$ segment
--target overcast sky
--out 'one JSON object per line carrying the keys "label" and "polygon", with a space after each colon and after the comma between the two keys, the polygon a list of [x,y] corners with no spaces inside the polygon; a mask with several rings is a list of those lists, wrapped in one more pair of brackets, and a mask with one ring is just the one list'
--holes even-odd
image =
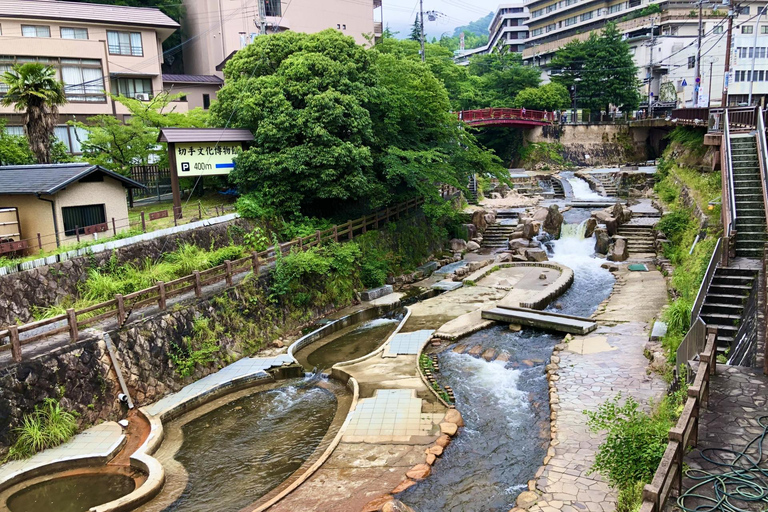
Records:
{"label": "overcast sky", "polygon": [[[446,32],[451,35],[455,27],[463,25],[483,17],[496,9],[499,4],[499,0],[423,0],[424,11],[437,11],[443,14],[435,21],[429,21],[425,13],[425,28],[428,38],[437,37]],[[393,31],[400,31],[399,37],[406,37],[410,30],[419,7],[419,0],[382,0],[384,23]]]}

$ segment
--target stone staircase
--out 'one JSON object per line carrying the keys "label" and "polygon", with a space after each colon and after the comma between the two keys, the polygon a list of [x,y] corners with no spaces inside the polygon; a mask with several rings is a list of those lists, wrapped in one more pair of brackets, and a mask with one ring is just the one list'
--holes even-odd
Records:
{"label": "stone staircase", "polygon": [[655,253],[655,247],[654,245],[655,237],[653,225],[629,224],[620,225],[617,231],[617,235],[627,238],[628,251],[630,254],[645,253]]}
{"label": "stone staircase", "polygon": [[615,179],[613,175],[609,173],[595,173],[591,176],[600,182],[605,192],[605,195],[609,197],[618,197],[618,192],[617,185]]}
{"label": "stone staircase", "polygon": [[718,267],[715,272],[712,282],[709,287],[700,314],[702,320],[710,327],[718,328],[717,345],[718,352],[723,352],[732,346],[742,320],[743,310],[757,275],[757,270],[732,267]]}
{"label": "stone staircase", "polygon": [[751,135],[742,136],[734,135],[731,139],[731,155],[733,166],[734,188],[737,218],[736,219],[736,237],[735,248],[737,257],[754,258],[762,257],[766,240],[766,226],[765,211],[761,181],[761,173],[759,165],[757,143],[755,136]]}
{"label": "stone staircase", "polygon": [[468,204],[477,205],[478,203],[477,185],[477,181],[475,175],[471,175],[469,180],[468,187],[468,193],[467,200]]}
{"label": "stone staircase", "polygon": [[488,225],[483,235],[482,247],[496,249],[500,248],[507,249],[510,236],[516,231],[516,223],[498,223]]}
{"label": "stone staircase", "polygon": [[564,188],[560,180],[556,178],[552,178],[550,181],[552,188],[553,193],[555,198],[565,198],[565,193]]}

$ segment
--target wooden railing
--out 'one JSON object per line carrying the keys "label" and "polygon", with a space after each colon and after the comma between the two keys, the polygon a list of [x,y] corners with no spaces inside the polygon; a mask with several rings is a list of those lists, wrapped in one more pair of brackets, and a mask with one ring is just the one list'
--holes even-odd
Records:
{"label": "wooden railing", "polygon": [[[114,299],[77,310],[69,308],[65,314],[18,326],[9,326],[0,331],[0,341],[7,340],[4,344],[0,344],[0,351],[11,349],[13,361],[22,361],[22,346],[68,331],[70,342],[77,342],[80,330],[103,320],[114,318],[121,327],[131,311],[155,304],[160,310],[165,310],[169,299],[194,291],[195,297],[201,297],[203,287],[224,281],[227,286],[232,286],[234,276],[248,272],[259,273],[260,268],[274,263],[278,254],[286,254],[294,248],[305,250],[327,243],[352,240],[372,229],[378,229],[380,225],[413,213],[422,203],[422,199],[412,199],[404,203],[324,230],[319,230],[313,235],[301,237],[233,261],[226,261],[221,265],[201,271],[196,271],[192,274],[169,282],[158,282],[155,286],[125,295],[117,294]],[[21,334],[33,333],[22,340]],[[43,333],[34,333],[37,329],[45,329]]]}
{"label": "wooden railing", "polygon": [[703,108],[687,108],[673,109],[671,113],[671,118],[679,124],[685,125],[706,127],[708,122],[710,109],[705,107]]}
{"label": "wooden railing", "polygon": [[669,441],[661,462],[651,483],[646,485],[643,490],[643,501],[640,512],[661,512],[675,484],[679,494],[682,488],[683,466],[683,459],[688,448],[697,446],[700,414],[702,407],[706,407],[710,388],[710,377],[716,373],[716,344],[717,330],[712,328],[707,328],[705,349],[700,355],[700,360],[693,384],[689,386],[685,405],[682,413],[676,424],[669,432]]}

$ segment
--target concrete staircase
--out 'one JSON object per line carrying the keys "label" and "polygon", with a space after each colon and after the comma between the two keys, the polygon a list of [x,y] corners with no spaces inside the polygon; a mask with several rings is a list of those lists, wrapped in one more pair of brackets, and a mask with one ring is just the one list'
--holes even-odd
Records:
{"label": "concrete staircase", "polygon": [[700,314],[703,321],[710,327],[718,328],[717,345],[718,352],[723,352],[732,345],[742,320],[743,310],[757,275],[757,270],[731,267],[718,267],[715,272],[713,279],[708,289]]}
{"label": "concrete staircase", "polygon": [[758,155],[757,142],[755,136],[732,136],[731,141],[731,155],[733,166],[734,188],[737,218],[736,219],[736,239],[735,248],[737,257],[754,258],[762,258],[766,235],[766,223]]}
{"label": "concrete staircase", "polygon": [[556,198],[565,198],[565,193],[563,185],[560,180],[556,178],[551,178],[551,184],[555,199]]}
{"label": "concrete staircase", "polygon": [[467,200],[468,204],[476,205],[478,204],[477,181],[475,175],[471,175],[469,180],[468,187],[468,193]]}
{"label": "concrete staircase", "polygon": [[641,225],[626,224],[619,226],[616,234],[627,239],[628,250],[630,254],[645,253],[655,253],[655,248],[654,244],[655,238],[654,230],[652,225]]}
{"label": "concrete staircase", "polygon": [[488,225],[483,235],[482,247],[496,249],[500,248],[507,249],[510,236],[516,231],[516,224],[512,223],[496,223]]}
{"label": "concrete staircase", "polygon": [[618,192],[617,185],[615,179],[613,175],[609,173],[595,173],[591,175],[600,182],[605,192],[605,195],[609,197],[618,197]]}

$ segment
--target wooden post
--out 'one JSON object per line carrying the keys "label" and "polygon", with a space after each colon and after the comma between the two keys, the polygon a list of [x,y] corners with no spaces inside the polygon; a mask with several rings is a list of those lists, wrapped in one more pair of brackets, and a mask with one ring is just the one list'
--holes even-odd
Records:
{"label": "wooden post", "polygon": [[168,144],[169,170],[173,200],[174,225],[176,225],[176,215],[181,219],[181,201],[180,190],[176,158],[176,152],[175,143],[169,143]]}
{"label": "wooden post", "polygon": [[258,277],[260,265],[259,262],[258,252],[254,251],[252,254],[252,260],[253,272],[254,276]]}
{"label": "wooden post", "polygon": [[316,237],[318,246],[322,245],[321,244],[321,232],[322,231],[318,230],[316,232]]}
{"label": "wooden post", "polygon": [[367,231],[367,218],[368,217],[364,216],[362,218],[362,232],[364,235]]}
{"label": "wooden post", "polygon": [[[710,360],[710,375],[716,375],[717,356],[716,343],[715,341],[715,347],[711,355]],[[705,340],[705,347],[707,342],[707,341],[710,336],[714,336],[715,340],[717,339],[717,327],[707,327],[707,340]]]}
{"label": "wooden post", "polygon": [[338,226],[336,225],[334,225],[333,230],[334,237],[334,241],[337,242],[339,241],[338,236]]}
{"label": "wooden post", "polygon": [[375,219],[375,223],[374,225],[377,230],[379,229],[379,213],[378,211],[374,213]]}
{"label": "wooden post", "polygon": [[70,334],[70,342],[76,342],[78,338],[79,332],[78,334],[77,317],[75,311],[72,307],[66,310],[66,311]]}
{"label": "wooden post", "polygon": [[347,223],[348,235],[348,240],[352,240],[353,238],[352,221],[348,221]]}
{"label": "wooden post", "polygon": [[218,218],[219,214],[219,207],[217,206],[215,206],[216,215]]}
{"label": "wooden post", "polygon": [[141,211],[140,216],[141,216],[141,220],[142,232],[145,233],[146,233],[146,225],[145,212],[143,211]]}
{"label": "wooden post", "polygon": [[232,264],[231,260],[225,260],[226,272],[226,283],[229,288],[233,285],[232,272]]}
{"label": "wooden post", "polygon": [[165,284],[162,280],[157,283],[158,291],[158,305],[161,310],[166,310],[166,297]]}
{"label": "wooden post", "polygon": [[124,301],[124,298],[122,294],[115,294],[115,298],[117,302],[117,311],[118,327],[122,327],[125,321],[126,317]]}
{"label": "wooden post", "polygon": [[195,270],[193,273],[194,279],[194,286],[195,296],[199,298],[202,294],[200,275],[199,271]]}
{"label": "wooden post", "polygon": [[116,235],[116,222],[114,217],[112,217],[112,219],[113,235],[117,236]]}
{"label": "wooden post", "polygon": [[76,239],[79,244],[80,241],[79,230],[79,226],[76,225],[75,227]]}
{"label": "wooden post", "polygon": [[22,356],[21,347],[18,330],[18,326],[14,325],[8,326],[12,357],[14,362],[22,362]]}
{"label": "wooden post", "polygon": [[42,245],[41,235],[38,231],[37,235],[38,245],[40,250],[42,250],[43,246]]}
{"label": "wooden post", "polygon": [[173,208],[173,214],[174,226],[177,226],[177,221],[181,216],[181,208],[180,206],[177,213],[177,210],[175,205]]}

